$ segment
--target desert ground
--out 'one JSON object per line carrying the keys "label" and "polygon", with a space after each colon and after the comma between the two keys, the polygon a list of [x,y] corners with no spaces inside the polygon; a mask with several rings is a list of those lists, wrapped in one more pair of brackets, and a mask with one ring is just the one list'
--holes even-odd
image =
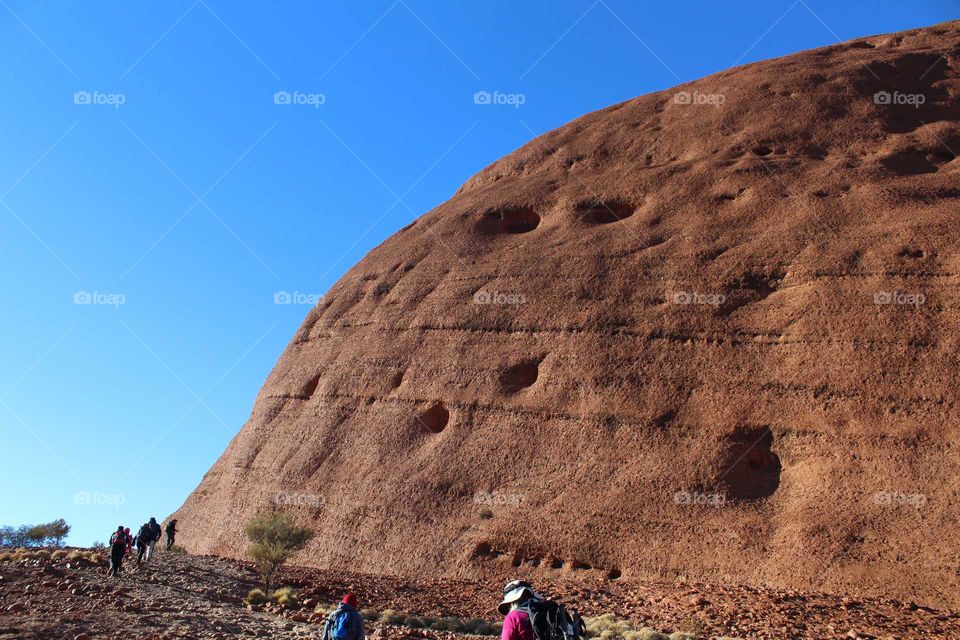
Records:
{"label": "desert ground", "polygon": [[[251,607],[243,602],[249,591],[259,585],[257,573],[248,562],[167,552],[140,568],[130,564],[120,578],[107,578],[105,553],[99,551],[97,564],[90,563],[89,550],[54,559],[46,557],[0,562],[0,639],[38,640],[142,639],[147,640],[254,638],[319,638],[325,614],[346,592],[357,593],[364,614],[379,619],[367,622],[367,634],[374,639],[434,638],[446,640],[468,634],[444,630],[458,628],[496,634],[496,606],[502,585],[498,582],[443,579],[420,581],[290,566],[276,584],[293,587],[299,594],[299,606],[264,605]],[[630,637],[641,640],[708,638],[768,639],[772,640],[869,638],[902,639],[960,638],[960,613],[890,599],[846,597],[801,591],[713,585],[679,580],[628,581],[585,580],[572,577],[537,585],[546,594],[590,617],[590,627],[603,639]]]}

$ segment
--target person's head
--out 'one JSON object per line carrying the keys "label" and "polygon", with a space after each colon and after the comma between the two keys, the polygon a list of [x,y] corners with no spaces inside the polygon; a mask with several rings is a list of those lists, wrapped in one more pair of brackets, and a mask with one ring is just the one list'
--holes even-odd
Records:
{"label": "person's head", "polygon": [[124,533],[130,533],[130,528],[128,527],[123,529]]}
{"label": "person's head", "polygon": [[342,599],[342,603],[350,606],[356,609],[359,607],[359,604],[357,596],[351,593],[347,593]]}
{"label": "person's head", "polygon": [[522,605],[531,598],[538,598],[539,596],[533,589],[532,585],[526,581],[515,580],[507,584],[504,588],[502,601],[498,607],[500,613],[505,615],[512,609]]}
{"label": "person's head", "polygon": [[122,533],[124,530],[124,529],[123,525],[119,525],[117,531]]}
{"label": "person's head", "polygon": [[156,519],[153,517],[151,517],[149,523],[152,524],[156,524]]}

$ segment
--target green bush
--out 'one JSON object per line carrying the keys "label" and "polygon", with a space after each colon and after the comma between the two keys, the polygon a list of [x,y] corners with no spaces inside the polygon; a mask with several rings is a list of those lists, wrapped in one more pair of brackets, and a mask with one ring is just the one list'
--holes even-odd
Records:
{"label": "green bush", "polygon": [[493,511],[489,509],[484,509],[479,512],[479,517],[484,520],[491,519],[494,517]]}
{"label": "green bush", "polygon": [[315,535],[311,529],[297,526],[290,515],[282,512],[271,511],[258,513],[245,525],[245,532],[251,543],[248,552],[256,565],[268,591],[278,570],[294,552],[302,548]]}
{"label": "green bush", "polygon": [[370,609],[364,609],[360,611],[365,621],[375,622],[379,620],[381,615],[380,613],[374,610]]}
{"label": "green bush", "polygon": [[186,554],[186,551],[181,545],[173,544],[167,551],[178,554]]}
{"label": "green bush", "polygon": [[60,560],[65,558],[68,556],[68,552],[62,549],[58,549],[51,554],[51,558],[55,560]]}

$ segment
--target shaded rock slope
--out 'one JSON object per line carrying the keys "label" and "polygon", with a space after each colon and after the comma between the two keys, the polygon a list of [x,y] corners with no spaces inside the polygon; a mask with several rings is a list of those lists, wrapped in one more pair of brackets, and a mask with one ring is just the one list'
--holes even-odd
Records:
{"label": "shaded rock slope", "polygon": [[411,576],[553,575],[576,572],[613,579],[652,575],[915,598],[934,604],[960,604],[958,365],[960,302],[960,21],[867,38],[737,68],[591,113],[537,138],[469,179],[452,198],[388,239],[348,272],[308,315],[260,391],[250,419],[178,512],[182,540],[191,551],[239,557],[245,548],[241,523],[256,510],[279,504],[319,531],[297,562]]}

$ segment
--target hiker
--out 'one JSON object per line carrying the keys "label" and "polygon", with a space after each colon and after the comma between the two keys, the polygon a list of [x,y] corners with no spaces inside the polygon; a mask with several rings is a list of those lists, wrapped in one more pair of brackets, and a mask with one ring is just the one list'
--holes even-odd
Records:
{"label": "hiker", "polygon": [[582,618],[575,612],[569,614],[563,606],[547,600],[537,593],[528,582],[516,580],[505,585],[502,600],[498,607],[498,611],[505,616],[500,640],[551,640],[562,637],[566,640],[579,640],[585,636],[586,628]]}
{"label": "hiker", "polygon": [[126,552],[127,546],[127,536],[121,524],[111,536],[109,541],[111,546],[110,554],[109,575],[113,577],[117,577],[121,571],[123,558]]}
{"label": "hiker", "polygon": [[500,640],[535,640],[534,629],[530,618],[529,611],[522,608],[531,600],[543,599],[540,595],[535,592],[529,583],[521,581],[512,581],[505,586],[503,593],[503,599],[498,607],[498,611],[505,616]]}
{"label": "hiker", "polygon": [[167,539],[166,544],[166,550],[169,551],[174,544],[176,531],[176,525],[178,521],[176,519],[172,519],[166,526],[165,531]]}
{"label": "hiker", "polygon": [[351,593],[344,596],[340,605],[327,618],[322,635],[323,640],[365,640],[363,618],[358,609],[359,607],[357,596]]}
{"label": "hiker", "polygon": [[137,565],[141,564],[148,549],[149,542],[153,532],[152,531],[149,523],[144,523],[139,529],[135,540],[138,553],[137,554]]}
{"label": "hiker", "polygon": [[152,557],[156,543],[161,539],[161,527],[153,516],[147,524],[148,528],[149,526],[150,536],[147,543],[146,554],[146,561],[149,562]]}

